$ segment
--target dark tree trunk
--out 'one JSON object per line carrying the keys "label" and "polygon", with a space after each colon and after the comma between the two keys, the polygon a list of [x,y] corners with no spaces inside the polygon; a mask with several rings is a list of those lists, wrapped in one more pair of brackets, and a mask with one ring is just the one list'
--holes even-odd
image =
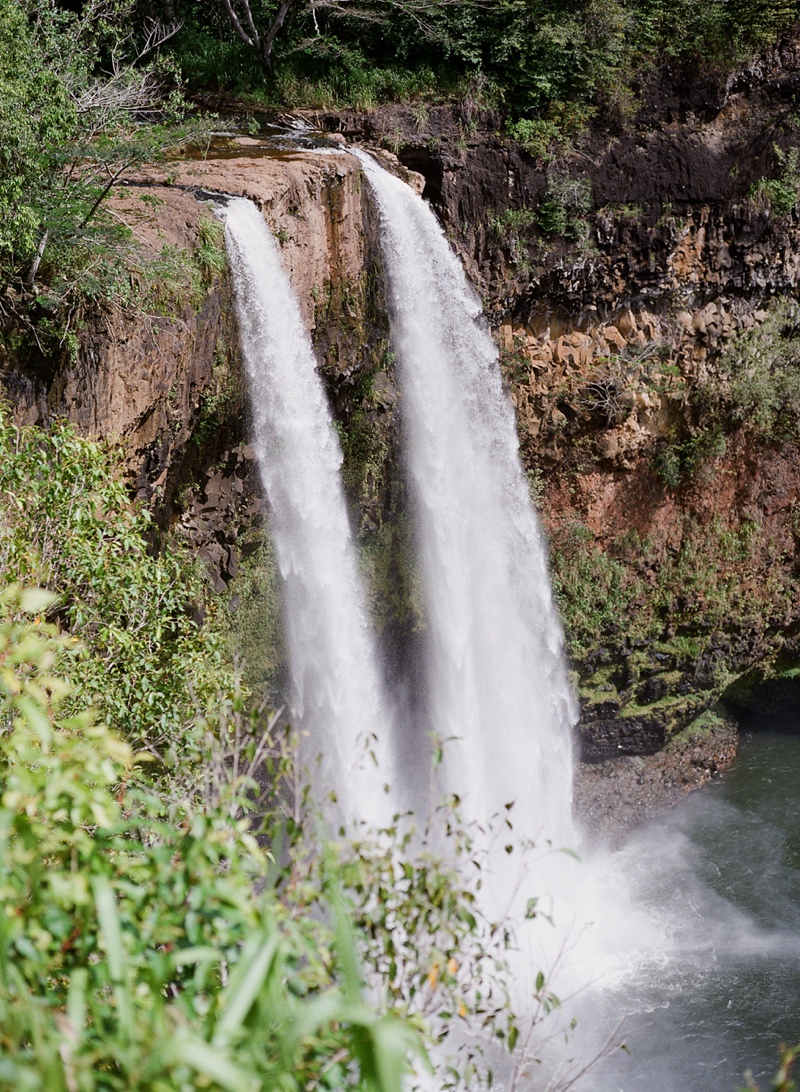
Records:
{"label": "dark tree trunk", "polygon": [[261,51],[261,60],[262,66],[268,75],[272,75],[273,63],[273,45],[275,38],[282,27],[295,0],[283,0],[272,24],[262,44]]}

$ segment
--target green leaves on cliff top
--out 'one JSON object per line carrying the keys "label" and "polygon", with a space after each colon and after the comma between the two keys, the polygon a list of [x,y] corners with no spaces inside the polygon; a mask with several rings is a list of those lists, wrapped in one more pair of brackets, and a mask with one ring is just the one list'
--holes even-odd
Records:
{"label": "green leaves on cliff top", "polygon": [[172,30],[162,22],[143,17],[135,0],[87,0],[75,11],[67,10],[55,0],[0,0],[0,322],[11,339],[34,351],[38,361],[76,349],[74,330],[83,300],[112,295],[124,286],[134,244],[127,226],[106,212],[106,199],[117,184],[143,163],[151,162],[192,136],[203,126],[177,124],[184,111],[173,64],[159,56],[159,44]]}
{"label": "green leaves on cliff top", "polygon": [[77,114],[63,80],[49,70],[30,33],[24,11],[16,0],[0,0],[0,264],[13,269],[30,262],[35,252],[42,224],[40,195],[53,186],[62,169],[64,147],[76,132]]}
{"label": "green leaves on cliff top", "polygon": [[693,72],[726,72],[789,28],[797,19],[796,0],[512,0],[347,0],[343,3],[332,0],[236,0],[230,5],[244,25],[248,8],[262,39],[275,27],[273,71],[265,77],[257,62],[257,42],[246,46],[215,0],[174,0],[186,24],[171,46],[186,78],[193,87],[237,93],[255,92],[277,106],[366,107],[383,101],[464,96],[471,107],[477,99],[502,108],[513,119],[552,120],[553,107],[609,105],[614,115],[623,116],[633,107],[633,84],[647,67],[691,59]]}

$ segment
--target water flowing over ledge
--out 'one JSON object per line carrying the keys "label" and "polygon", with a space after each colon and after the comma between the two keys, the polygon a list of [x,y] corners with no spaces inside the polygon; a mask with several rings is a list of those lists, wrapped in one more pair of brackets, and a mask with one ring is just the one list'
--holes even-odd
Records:
{"label": "water flowing over ledge", "polygon": [[497,350],[482,317],[481,306],[431,209],[408,186],[382,169],[367,154],[356,152],[375,194],[381,215],[381,241],[392,307],[392,339],[397,354],[403,409],[406,469],[414,504],[417,549],[423,569],[430,631],[426,649],[430,720],[435,733],[443,743],[446,788],[460,797],[465,818],[486,826],[510,804],[516,838],[573,847],[576,836],[571,816],[573,702],[566,677],[561,629],[551,596],[545,548],[520,461],[512,408],[502,385]]}
{"label": "water flowing over ledge", "polygon": [[305,760],[317,773],[322,794],[333,791],[346,820],[382,827],[391,819],[391,801],[384,788],[391,780],[388,745],[389,717],[383,697],[374,643],[359,582],[356,554],[340,480],[341,453],[312,349],[294,292],[282,267],[279,250],[255,204],[238,198],[221,209],[234,283],[241,344],[249,382],[253,421],[253,440],[262,481],[270,504],[270,528],[284,585],[286,631],[293,690],[293,716],[306,737]]}

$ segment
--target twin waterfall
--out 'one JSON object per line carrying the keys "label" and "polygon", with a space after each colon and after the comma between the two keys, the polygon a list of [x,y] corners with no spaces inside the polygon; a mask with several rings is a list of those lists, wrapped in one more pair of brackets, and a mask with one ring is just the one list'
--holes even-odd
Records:
{"label": "twin waterfall", "polygon": [[[456,799],[458,821],[469,826],[471,861],[467,862],[484,920],[509,923],[515,939],[510,984],[514,1009],[534,1027],[537,969],[565,1003],[536,1046],[540,1080],[553,1089],[567,1067],[583,1089],[699,1087],[668,1076],[684,1051],[683,1073],[705,1073],[703,1088],[727,1089],[735,1079],[712,1075],[731,1004],[767,980],[760,961],[765,954],[796,951],[796,935],[769,935],[715,893],[677,818],[668,832],[644,832],[616,854],[596,846],[580,865],[564,849],[581,848],[571,815],[573,702],[566,679],[560,628],[551,597],[544,546],[519,458],[512,406],[502,387],[498,357],[476,297],[431,210],[405,184],[356,151],[377,207],[400,399],[404,469],[426,616],[412,706],[390,691],[368,614],[340,477],[342,455],[301,313],[263,218],[249,200],[233,199],[219,212],[225,221],[244,358],[250,381],[255,447],[270,508],[270,527],[285,588],[285,621],[293,689],[292,718],[306,740],[305,757],[320,808],[353,831],[372,830],[383,840],[396,816],[411,812],[423,828],[432,802]],[[589,1073],[592,1059],[604,1055],[627,1011],[644,1061],[632,1070],[617,1056],[610,1074]],[[691,1034],[664,1035],[651,1015],[674,1004],[679,1029],[682,1007],[691,1018]],[[696,1037],[697,997],[716,997],[722,1022]],[[560,1034],[573,1016],[578,1021],[566,1059]],[[541,914],[527,922],[527,899],[539,897]],[[482,1032],[472,1025],[462,1033],[472,1043]]]}
{"label": "twin waterfall", "polygon": [[[359,580],[356,551],[340,482],[341,455],[307,332],[274,243],[257,208],[245,199],[232,200],[222,211],[233,274],[242,348],[250,381],[256,452],[271,511],[270,527],[283,580],[295,719],[307,736],[306,762],[321,768],[314,778],[324,807],[326,794],[338,802],[338,814],[352,825],[387,826],[393,814],[424,807],[431,775],[431,738],[443,749],[438,795],[458,798],[460,818],[477,832],[476,845],[487,863],[486,912],[506,914],[521,898],[573,885],[553,880],[566,868],[560,849],[577,844],[571,813],[573,703],[565,674],[561,630],[551,597],[545,548],[519,457],[512,406],[502,386],[498,357],[478,300],[431,210],[409,187],[356,150],[378,208],[401,403],[405,468],[425,597],[424,693],[411,714],[388,698]],[[522,856],[534,845],[551,863],[525,878]]]}

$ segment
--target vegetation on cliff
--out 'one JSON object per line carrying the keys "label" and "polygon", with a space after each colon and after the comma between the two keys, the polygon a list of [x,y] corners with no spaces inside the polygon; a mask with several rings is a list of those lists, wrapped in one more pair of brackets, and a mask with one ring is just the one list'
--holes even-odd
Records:
{"label": "vegetation on cliff", "polygon": [[224,6],[208,2],[190,5],[168,0],[163,11],[185,19],[185,27],[175,40],[175,51],[191,86],[241,92],[254,91],[266,79],[265,93],[271,101],[299,105],[299,96],[323,105],[368,104],[414,94],[431,97],[469,87],[504,107],[514,119],[530,119],[518,132],[537,142],[548,127],[567,132],[600,106],[626,111],[637,77],[656,61],[694,59],[709,68],[731,66],[771,41],[797,17],[792,0],[749,0],[668,4],[660,0],[579,0],[566,4],[543,0],[359,0],[227,0]]}
{"label": "vegetation on cliff", "polygon": [[[108,210],[108,197],[142,163],[154,161],[203,129],[186,121],[178,71],[161,48],[173,31],[156,20],[139,20],[134,0],[93,0],[75,9],[52,0],[0,0],[0,328],[13,351],[28,350],[45,358],[76,350],[75,328],[84,305],[114,299],[129,301],[136,292],[136,282],[144,281],[147,289],[165,279],[165,269],[142,269],[130,228]],[[162,255],[162,266],[167,262],[176,255]]]}

